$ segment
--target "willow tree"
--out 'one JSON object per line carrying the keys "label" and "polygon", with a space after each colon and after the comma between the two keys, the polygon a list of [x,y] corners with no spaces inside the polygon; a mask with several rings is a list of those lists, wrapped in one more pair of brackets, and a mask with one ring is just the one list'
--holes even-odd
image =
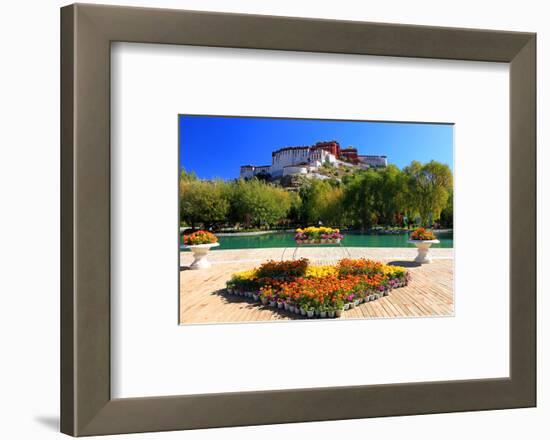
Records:
{"label": "willow tree", "polygon": [[300,189],[300,198],[302,202],[300,218],[304,224],[317,224],[320,222],[327,224],[338,225],[340,221],[342,192],[336,181],[332,182],[328,180],[312,179],[304,183]]}
{"label": "willow tree", "polygon": [[423,225],[428,225],[439,218],[442,211],[447,205],[452,193],[453,178],[450,168],[446,165],[433,160],[423,165],[415,160],[407,167],[404,170],[408,177],[409,197],[409,209],[412,205],[420,218]]}
{"label": "willow tree", "polygon": [[381,175],[375,170],[370,170],[355,173],[344,181],[343,207],[348,214],[352,224],[359,226],[363,229],[371,227],[377,220],[377,198],[378,196],[376,188],[380,185]]}
{"label": "willow tree", "polygon": [[373,209],[378,223],[382,223],[387,225],[394,224],[399,216],[406,211],[407,205],[407,177],[399,168],[394,165],[387,166],[389,167],[374,171],[378,174],[378,178],[373,180],[371,191],[373,194]]}

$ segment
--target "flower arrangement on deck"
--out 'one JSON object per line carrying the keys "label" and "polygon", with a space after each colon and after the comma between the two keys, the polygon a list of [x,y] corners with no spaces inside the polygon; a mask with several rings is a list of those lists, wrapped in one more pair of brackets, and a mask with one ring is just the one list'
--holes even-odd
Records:
{"label": "flower arrangement on deck", "polygon": [[340,317],[343,311],[359,306],[363,303],[375,300],[390,293],[392,289],[406,286],[410,280],[410,272],[403,267],[386,265],[377,261],[362,259],[345,259],[334,265],[316,266],[310,265],[307,259],[294,261],[268,261],[256,269],[235,273],[227,283],[227,293],[247,297],[266,306],[274,307],[309,317]]}
{"label": "flower arrangement on deck", "polygon": [[339,229],[327,227],[309,227],[302,229],[296,229],[295,240],[297,244],[335,244],[340,243],[344,236],[341,234]]}
{"label": "flower arrangement on deck", "polygon": [[218,238],[214,234],[204,230],[200,230],[187,235],[183,236],[184,245],[191,246],[207,244],[218,243]]}
{"label": "flower arrangement on deck", "polygon": [[435,234],[432,232],[426,229],[421,227],[416,229],[412,232],[410,236],[410,240],[426,241],[427,240],[435,240],[436,238]]}

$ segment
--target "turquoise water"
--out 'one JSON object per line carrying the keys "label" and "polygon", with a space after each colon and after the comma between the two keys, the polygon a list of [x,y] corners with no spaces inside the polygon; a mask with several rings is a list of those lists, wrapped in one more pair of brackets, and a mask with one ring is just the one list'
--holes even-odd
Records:
{"label": "turquoise water", "polygon": [[[295,247],[294,233],[290,232],[276,232],[267,234],[248,236],[220,236],[219,239],[220,246],[212,249],[214,251],[218,250],[237,249],[266,248],[274,248]],[[407,243],[408,238],[408,234],[392,235],[373,235],[357,233],[348,233],[344,232],[344,239],[341,245],[349,247],[414,247],[414,245]],[[453,232],[436,233],[436,234],[441,243],[432,245],[433,247],[444,248],[453,248]],[[331,247],[338,246],[337,245],[313,245]]]}

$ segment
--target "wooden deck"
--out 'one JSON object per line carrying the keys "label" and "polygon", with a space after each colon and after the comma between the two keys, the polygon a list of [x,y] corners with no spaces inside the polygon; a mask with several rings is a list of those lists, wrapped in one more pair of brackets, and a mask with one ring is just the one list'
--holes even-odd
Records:
{"label": "wooden deck", "polygon": [[[246,298],[226,295],[224,291],[225,283],[234,272],[256,267],[267,259],[289,259],[292,255],[292,250],[274,249],[233,250],[212,252],[209,259],[213,263],[211,269],[194,271],[186,269],[192,260],[190,253],[181,253],[180,290],[180,324],[246,322],[299,319],[305,319],[298,315],[267,307]],[[454,262],[452,249],[433,249],[434,261],[430,264],[418,266],[412,263],[416,250],[408,248],[349,248],[352,257],[374,258],[384,262],[405,266],[412,272],[412,281],[408,286],[392,290],[390,295],[372,302],[366,303],[344,312],[341,319],[389,318],[406,317],[452,316],[454,312],[453,278]],[[345,256],[343,249],[335,248],[314,249],[306,248],[300,250],[298,257],[306,256],[316,263],[324,263],[333,262]]]}

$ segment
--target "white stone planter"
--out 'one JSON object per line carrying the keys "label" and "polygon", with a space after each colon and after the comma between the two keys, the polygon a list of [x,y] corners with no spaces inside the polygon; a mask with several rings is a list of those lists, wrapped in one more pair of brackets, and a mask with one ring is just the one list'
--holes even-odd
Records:
{"label": "white stone planter", "polygon": [[431,256],[429,252],[431,245],[439,243],[441,242],[436,239],[434,240],[410,240],[407,242],[415,244],[418,250],[418,254],[414,261],[421,264],[426,264],[432,262]]}
{"label": "white stone planter", "polygon": [[207,255],[211,248],[219,246],[219,243],[209,243],[211,244],[191,245],[187,245],[183,248],[189,249],[193,252],[194,260],[189,269],[193,270],[204,269],[211,267],[211,263],[207,259]]}

